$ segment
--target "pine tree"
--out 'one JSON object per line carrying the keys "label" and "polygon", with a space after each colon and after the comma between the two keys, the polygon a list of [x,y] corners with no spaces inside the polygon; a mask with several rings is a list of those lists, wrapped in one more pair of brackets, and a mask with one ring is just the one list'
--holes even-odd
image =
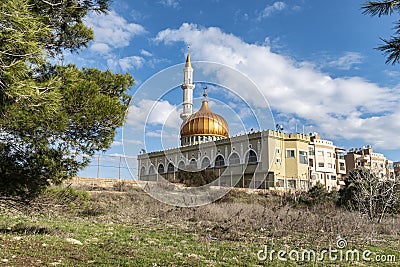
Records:
{"label": "pine tree", "polygon": [[[377,49],[383,52],[386,57],[387,55],[386,64],[392,63],[390,64],[394,65],[400,62],[400,20],[395,23],[395,28],[394,26],[395,31],[394,35],[392,35],[390,39],[380,39],[385,43],[377,48]],[[400,13],[400,0],[383,0],[381,1],[369,1],[365,3],[362,7],[364,14],[368,14],[372,16],[376,16],[380,17],[386,15],[391,15],[394,13]]]}
{"label": "pine tree", "polygon": [[106,12],[108,8],[108,0],[69,0],[65,1],[55,0],[2,0],[0,4],[0,195],[15,195],[29,199],[33,197],[50,184],[56,184],[74,175],[89,163],[91,156],[97,151],[103,151],[111,146],[117,128],[123,125],[130,100],[127,90],[135,82],[129,74],[114,74],[109,71],[102,72],[96,69],[78,69],[75,65],[60,66],[53,63],[55,58],[60,57],[65,50],[76,52],[85,47],[93,37],[93,31],[82,23],[82,19],[90,12]]}

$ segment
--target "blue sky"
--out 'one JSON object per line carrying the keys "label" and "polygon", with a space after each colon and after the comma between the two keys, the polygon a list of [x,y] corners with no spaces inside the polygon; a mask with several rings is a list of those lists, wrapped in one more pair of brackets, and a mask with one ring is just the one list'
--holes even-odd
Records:
{"label": "blue sky", "polygon": [[[258,90],[269,103],[269,107],[245,87],[236,87],[239,98],[232,97],[232,92],[216,85],[221,84],[230,88],[241,85],[237,75],[218,77],[208,83],[211,105],[214,111],[228,117],[231,128],[231,135],[253,127],[254,116],[249,115],[248,108],[266,110],[265,114],[272,112],[275,122],[282,124],[287,132],[301,131],[320,133],[321,137],[333,140],[336,145],[344,148],[359,147],[369,144],[392,160],[400,160],[400,125],[399,66],[385,65],[385,58],[375,47],[381,44],[380,38],[390,38],[396,17],[372,17],[362,14],[361,7],[364,1],[335,0],[257,1],[227,1],[209,0],[197,1],[162,0],[149,2],[115,1],[111,4],[111,11],[106,15],[91,14],[85,20],[95,31],[95,40],[79,54],[65,55],[65,62],[71,62],[80,66],[110,69],[115,72],[133,74],[137,84],[130,90],[134,97],[124,132],[125,146],[128,142],[130,147],[123,150],[122,133],[124,129],[119,130],[113,145],[106,154],[118,156],[124,152],[133,157],[144,147],[149,151],[162,148],[160,140],[165,148],[176,146],[178,141],[181,89],[177,86],[182,80],[182,65],[187,51],[187,45],[191,46],[192,60],[214,62],[232,68],[247,77],[257,85]],[[161,77],[142,94],[138,90],[144,89],[147,81],[167,68],[167,76],[174,80],[169,84],[163,82]],[[206,83],[199,83],[194,91],[195,99],[194,111],[200,107],[202,88]],[[94,167],[81,172],[85,176],[96,176]],[[148,117],[151,105],[156,105],[155,111],[157,115]],[[144,133],[142,124],[146,117],[150,120]],[[201,65],[194,75],[194,79],[199,81]],[[243,123],[242,129],[235,126]],[[101,171],[106,177],[108,171]]]}

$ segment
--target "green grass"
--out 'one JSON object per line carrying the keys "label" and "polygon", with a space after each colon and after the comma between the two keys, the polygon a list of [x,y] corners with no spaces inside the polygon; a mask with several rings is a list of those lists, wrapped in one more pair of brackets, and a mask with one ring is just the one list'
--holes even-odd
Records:
{"label": "green grass", "polygon": [[[166,206],[149,199],[143,194],[113,196],[111,192],[107,195],[94,197],[90,202],[91,208],[102,207],[102,212],[91,216],[83,215],[82,211],[59,210],[54,212],[44,211],[28,214],[18,214],[5,212],[0,215],[0,264],[7,266],[300,266],[393,266],[393,263],[359,262],[330,262],[327,257],[324,262],[300,262],[292,261],[282,262],[278,260],[276,253],[272,262],[259,260],[256,253],[267,244],[269,249],[279,250],[308,249],[321,250],[330,246],[334,247],[335,242],[329,233],[313,232],[303,232],[297,229],[293,229],[286,232],[269,229],[263,231],[259,230],[257,221],[246,221],[248,215],[234,219],[232,215],[220,214],[230,219],[214,218],[210,213],[222,203],[194,211]],[[369,250],[375,253],[390,255],[396,255],[398,263],[400,260],[398,236],[379,234],[374,242],[366,243],[362,235],[354,234],[349,241],[347,249]],[[83,245],[71,244],[65,240],[71,238],[81,241]],[[217,238],[211,241],[209,236]],[[324,234],[332,239],[322,237]],[[104,205],[110,207],[104,210]]]}

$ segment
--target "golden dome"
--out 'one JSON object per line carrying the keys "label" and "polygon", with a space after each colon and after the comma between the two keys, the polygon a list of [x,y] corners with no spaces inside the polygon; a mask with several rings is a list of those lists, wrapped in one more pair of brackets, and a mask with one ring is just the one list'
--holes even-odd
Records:
{"label": "golden dome", "polygon": [[207,94],[204,92],[204,99],[201,106],[200,110],[188,117],[183,123],[180,132],[181,138],[192,136],[214,136],[228,138],[229,136],[229,130],[228,125],[225,119],[221,116],[211,111],[208,105],[208,101],[206,98]]}

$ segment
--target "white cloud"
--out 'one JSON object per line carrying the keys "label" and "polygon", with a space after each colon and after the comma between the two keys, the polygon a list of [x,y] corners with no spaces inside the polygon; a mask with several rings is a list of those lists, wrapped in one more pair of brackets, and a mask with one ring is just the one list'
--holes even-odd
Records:
{"label": "white cloud", "polygon": [[90,13],[85,19],[86,24],[93,29],[95,41],[91,48],[96,50],[96,46],[92,47],[97,43],[101,43],[113,48],[125,47],[129,45],[132,38],[136,35],[142,34],[146,32],[143,26],[138,24],[129,22],[124,18],[119,15],[114,11],[111,11],[105,14]]}
{"label": "white cloud", "polygon": [[141,55],[149,57],[153,56],[151,55],[153,54],[149,52],[149,51],[143,49],[140,51]]}
{"label": "white cloud", "polygon": [[351,69],[354,65],[361,64],[362,62],[363,57],[360,53],[354,52],[346,52],[345,55],[337,59],[330,62],[329,63],[328,65],[332,67],[336,67],[343,70],[347,70]]}
{"label": "white cloud", "polygon": [[127,123],[136,126],[146,124],[160,125],[176,129],[179,129],[181,123],[179,109],[165,100],[157,101],[147,99],[143,99],[138,102],[131,105],[129,109],[129,114]]}
{"label": "white cloud", "polygon": [[90,48],[92,51],[97,52],[101,54],[107,54],[109,53],[111,49],[110,46],[104,43],[93,43]]}
{"label": "white cloud", "polygon": [[385,69],[384,74],[390,77],[394,77],[398,78],[396,77],[400,76],[400,71],[392,71],[386,70]]}
{"label": "white cloud", "polygon": [[143,141],[132,139],[126,139],[124,138],[123,142],[131,144],[142,145],[143,143]]}
{"label": "white cloud", "polygon": [[144,58],[137,56],[129,56],[131,57],[127,57],[119,59],[119,64],[121,68],[123,71],[127,71],[131,69],[135,69],[139,68],[143,65],[144,61]]}
{"label": "white cloud", "polygon": [[275,2],[271,5],[265,7],[264,10],[261,11],[258,17],[258,19],[260,19],[265,18],[270,16],[274,13],[278,11],[280,11],[286,8],[287,5],[283,2],[279,1],[277,2]]}
{"label": "white cloud", "polygon": [[[165,100],[158,100],[142,99],[135,103],[135,97],[132,104],[129,108],[127,120],[123,130],[124,146],[126,152],[136,151],[143,146],[146,150],[153,151],[158,145],[164,148],[176,147],[178,143],[178,139],[181,122],[179,110],[176,107]],[[132,141],[125,142],[125,138]],[[147,142],[150,137],[151,142],[147,143]]]}
{"label": "white cloud", "polygon": [[[183,23],[179,29],[167,29],[158,33],[155,40],[167,43],[184,42],[192,46],[192,58],[217,62],[230,66],[244,73],[254,80],[276,113],[296,116],[310,125],[314,125],[316,130],[327,138],[344,138],[348,139],[357,138],[374,145],[379,148],[400,148],[400,138],[396,138],[396,133],[400,132],[400,97],[395,88],[380,87],[359,77],[339,78],[333,78],[317,69],[311,64],[296,61],[272,52],[267,44],[259,45],[246,43],[239,38],[231,34],[226,34],[216,27],[202,28],[194,24]],[[219,83],[231,87],[239,87],[235,76],[218,75]],[[243,90],[241,97],[254,104],[260,106],[263,102],[255,98],[252,90]],[[357,57],[353,57],[353,61],[342,60],[342,66],[346,66],[346,62],[354,63]]]}
{"label": "white cloud", "polygon": [[107,64],[108,68],[112,70],[116,70],[120,69],[125,72],[130,71],[128,70],[136,69],[142,67],[145,62],[144,58],[139,56],[131,56],[122,58],[118,58],[116,55],[110,54],[107,57]]}
{"label": "white cloud", "polygon": [[140,55],[136,55],[126,56],[121,58],[119,53],[115,53],[114,49],[129,46],[132,39],[136,36],[146,33],[146,31],[144,27],[138,24],[130,22],[112,10],[106,14],[102,14],[90,13],[85,19],[86,24],[94,30],[94,40],[89,48],[93,52],[96,54],[100,54],[105,60],[108,68],[114,71],[121,71],[126,72],[131,70],[140,68],[145,64],[151,67],[156,63],[157,59],[153,58],[146,60],[141,56],[148,57],[152,57],[152,53],[143,49],[140,51]]}
{"label": "white cloud", "polygon": [[120,141],[114,140],[114,141],[111,145],[111,147],[115,147],[122,146],[123,145],[122,141]]}
{"label": "white cloud", "polygon": [[165,6],[174,8],[178,8],[180,7],[179,2],[178,0],[162,0],[158,3],[160,3]]}

